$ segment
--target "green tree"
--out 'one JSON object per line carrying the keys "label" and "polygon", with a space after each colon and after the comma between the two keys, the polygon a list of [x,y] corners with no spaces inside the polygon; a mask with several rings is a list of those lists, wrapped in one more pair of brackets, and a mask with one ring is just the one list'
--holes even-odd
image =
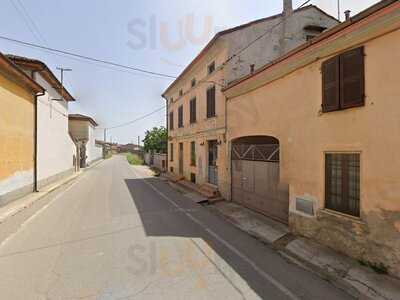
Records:
{"label": "green tree", "polygon": [[144,140],[143,139],[144,145],[144,151],[149,152],[166,153],[167,149],[167,131],[165,127],[161,126],[162,127],[155,127],[151,130],[146,131],[146,134]]}

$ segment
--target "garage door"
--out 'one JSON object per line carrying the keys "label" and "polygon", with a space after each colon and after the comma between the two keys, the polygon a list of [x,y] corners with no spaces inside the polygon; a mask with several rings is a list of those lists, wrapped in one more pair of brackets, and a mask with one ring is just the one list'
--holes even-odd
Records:
{"label": "garage door", "polygon": [[288,186],[279,183],[279,144],[249,144],[233,143],[232,148],[232,199],[236,202],[285,223],[289,222],[288,221],[289,199]]}

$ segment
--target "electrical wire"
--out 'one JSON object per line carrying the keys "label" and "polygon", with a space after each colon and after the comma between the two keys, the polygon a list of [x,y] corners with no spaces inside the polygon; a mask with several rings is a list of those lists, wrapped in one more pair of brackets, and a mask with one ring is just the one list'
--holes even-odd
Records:
{"label": "electrical wire", "polygon": [[53,52],[64,54],[66,55],[83,59],[90,61],[121,68],[127,70],[129,70],[147,74],[171,79],[175,79],[178,77],[171,75],[152,71],[141,68],[125,65],[118,63],[101,59],[96,58],[75,53],[69,51],[61,50],[32,43],[19,40],[4,36],[0,36],[0,39],[6,40],[12,42],[23,45],[46,50]]}
{"label": "electrical wire", "polygon": [[105,128],[101,128],[101,129],[110,130],[127,126],[144,119],[166,108],[166,106],[163,106],[149,113],[142,116],[131,121],[126,122],[115,126]]}

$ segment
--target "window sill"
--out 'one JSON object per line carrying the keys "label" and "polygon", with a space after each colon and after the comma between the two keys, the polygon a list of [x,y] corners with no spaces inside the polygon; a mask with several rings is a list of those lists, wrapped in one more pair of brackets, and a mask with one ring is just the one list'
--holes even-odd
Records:
{"label": "window sill", "polygon": [[354,216],[339,212],[325,208],[320,210],[319,213],[320,214],[334,217],[355,223],[361,224],[362,225],[366,225],[366,223],[359,217]]}
{"label": "window sill", "polygon": [[206,121],[215,119],[219,116],[217,115],[214,116],[205,118],[204,120]]}

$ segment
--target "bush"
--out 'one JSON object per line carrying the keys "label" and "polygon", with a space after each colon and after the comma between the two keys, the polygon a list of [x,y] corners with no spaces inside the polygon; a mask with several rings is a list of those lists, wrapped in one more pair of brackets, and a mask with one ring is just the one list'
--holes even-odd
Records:
{"label": "bush", "polygon": [[143,164],[143,160],[137,155],[135,154],[129,153],[126,155],[128,162],[132,165],[141,165]]}

